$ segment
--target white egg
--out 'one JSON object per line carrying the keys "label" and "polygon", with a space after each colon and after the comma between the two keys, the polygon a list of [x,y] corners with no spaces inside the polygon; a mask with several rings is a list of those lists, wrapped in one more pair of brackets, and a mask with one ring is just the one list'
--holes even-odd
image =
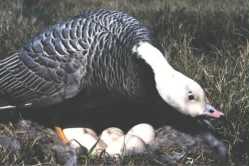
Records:
{"label": "white egg", "polygon": [[100,139],[108,146],[110,145],[125,134],[123,132],[121,129],[115,127],[111,127],[106,129],[101,133]]}
{"label": "white egg", "polygon": [[125,135],[120,137],[116,140],[112,142],[108,147],[107,145],[106,152],[111,156],[120,156],[127,155],[140,154],[144,152],[145,152],[145,145],[142,139],[139,138],[133,135]]}
{"label": "white egg", "polygon": [[96,143],[98,139],[97,135],[92,129],[86,128],[65,128],[67,129],[63,129],[63,132],[66,138],[66,139],[70,141],[70,146],[74,148],[79,148],[80,146],[80,145],[85,147],[88,150],[90,150]]}
{"label": "white egg", "polygon": [[130,129],[127,133],[127,135],[132,135],[136,136],[140,138],[144,141],[145,144],[151,144],[153,141],[155,137],[155,131],[153,127],[149,124],[143,123],[136,125]]}
{"label": "white egg", "polygon": [[127,134],[125,137],[125,143],[124,150],[123,150],[125,154],[126,155],[141,154],[145,152],[145,150],[146,150],[144,141],[140,138],[136,136]]}
{"label": "white egg", "polygon": [[125,136],[122,136],[120,137],[116,140],[108,144],[107,148],[105,150],[107,154],[113,157],[116,156],[122,155],[123,153],[125,138]]}

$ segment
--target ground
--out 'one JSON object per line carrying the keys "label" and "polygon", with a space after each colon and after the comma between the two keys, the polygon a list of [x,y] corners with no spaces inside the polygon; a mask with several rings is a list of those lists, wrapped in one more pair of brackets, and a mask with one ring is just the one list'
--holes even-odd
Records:
{"label": "ground", "polygon": [[[194,79],[202,85],[210,98],[210,101],[225,113],[225,121],[218,121],[214,123],[216,130],[228,147],[228,162],[226,165],[248,165],[249,129],[249,67],[248,69],[249,61],[249,5],[247,0],[225,0],[221,1],[211,0],[202,1],[194,0],[158,0],[154,1],[148,0],[73,0],[19,0],[15,1],[1,0],[0,5],[0,53],[1,57],[7,56],[19,48],[35,34],[53,24],[78,14],[84,9],[107,8],[125,11],[134,16],[155,32],[155,35],[167,53],[167,57],[172,65],[183,73]],[[22,146],[19,157],[3,149],[0,156],[3,165],[47,164],[50,165],[60,164],[55,158],[53,153],[47,152],[43,152],[38,138],[32,137]],[[153,158],[141,156],[127,157],[117,164],[124,165],[150,164],[157,165],[161,165],[165,164],[161,158],[154,156]],[[217,162],[207,155],[201,156],[193,154],[185,157],[183,161],[179,161],[179,166],[187,162],[188,165],[217,165]],[[1,135],[10,135],[17,132],[15,122],[5,122],[1,124]],[[84,155],[82,154],[81,163],[85,165],[90,165],[94,163],[103,164],[108,164],[109,160],[104,161]],[[37,128],[43,136],[50,138],[50,130],[37,124]],[[167,153],[167,149],[161,149],[161,152]]]}

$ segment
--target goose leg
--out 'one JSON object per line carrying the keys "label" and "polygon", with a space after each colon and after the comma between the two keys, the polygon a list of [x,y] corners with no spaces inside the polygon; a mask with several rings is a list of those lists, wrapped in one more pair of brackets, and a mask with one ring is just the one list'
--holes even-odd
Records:
{"label": "goose leg", "polygon": [[64,133],[61,127],[55,126],[54,129],[60,141],[61,140],[64,144],[68,144],[69,142],[67,138],[66,138]]}

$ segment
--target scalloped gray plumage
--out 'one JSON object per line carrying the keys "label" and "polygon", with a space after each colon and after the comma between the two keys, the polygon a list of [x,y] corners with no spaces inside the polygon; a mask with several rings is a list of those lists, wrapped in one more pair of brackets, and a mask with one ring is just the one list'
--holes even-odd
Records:
{"label": "scalloped gray plumage", "polygon": [[151,96],[154,92],[151,82],[146,80],[152,80],[147,72],[151,72],[146,65],[136,58],[131,51],[133,46],[141,41],[153,42],[150,31],[138,21],[125,13],[116,11],[102,10],[88,11],[84,12],[80,15],[69,20],[55,25],[36,36],[23,47],[14,54],[0,61],[0,88],[1,98],[5,99],[12,105],[22,106],[28,103],[39,106],[49,105],[61,102],[66,99],[71,98],[84,91],[84,96],[96,94],[108,91],[112,95],[128,96],[138,98],[140,97]]}

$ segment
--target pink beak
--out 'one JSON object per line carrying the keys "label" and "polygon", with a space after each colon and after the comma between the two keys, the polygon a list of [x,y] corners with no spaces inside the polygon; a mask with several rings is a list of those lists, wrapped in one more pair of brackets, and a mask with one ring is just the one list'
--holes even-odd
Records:
{"label": "pink beak", "polygon": [[208,104],[207,103],[203,114],[213,118],[219,118],[225,115],[224,114],[224,113],[221,112],[217,110],[212,106]]}

